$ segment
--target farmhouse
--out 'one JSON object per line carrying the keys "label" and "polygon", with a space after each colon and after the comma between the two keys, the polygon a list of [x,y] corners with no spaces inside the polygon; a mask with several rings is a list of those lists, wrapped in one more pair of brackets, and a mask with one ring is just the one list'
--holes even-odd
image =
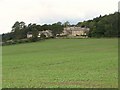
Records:
{"label": "farmhouse", "polygon": [[73,36],[81,36],[84,37],[82,36],[87,37],[87,35],[90,29],[85,27],[84,28],[80,27],[74,27],[76,26],[72,27],[68,27],[64,28],[63,33],[60,35]]}
{"label": "farmhouse", "polygon": [[[44,34],[46,38],[54,36],[52,35],[52,31],[50,30],[46,30],[44,31],[39,31],[38,36],[39,37],[41,37],[41,34]],[[33,36],[32,32],[28,32],[27,34],[27,38],[32,38]]]}

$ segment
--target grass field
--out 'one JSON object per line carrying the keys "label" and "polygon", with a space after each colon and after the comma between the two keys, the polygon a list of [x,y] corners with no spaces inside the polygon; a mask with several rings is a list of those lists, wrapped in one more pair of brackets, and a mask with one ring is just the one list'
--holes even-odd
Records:
{"label": "grass field", "polygon": [[52,40],[47,40],[39,42],[15,45],[7,46],[3,46],[3,88],[13,88],[17,87],[22,88],[52,88],[104,88],[117,88],[118,86],[118,40],[116,39],[50,39]]}

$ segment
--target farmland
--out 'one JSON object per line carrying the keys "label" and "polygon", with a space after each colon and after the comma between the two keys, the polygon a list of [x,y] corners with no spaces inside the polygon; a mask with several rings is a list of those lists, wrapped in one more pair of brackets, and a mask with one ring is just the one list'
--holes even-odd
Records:
{"label": "farmland", "polygon": [[118,41],[116,38],[112,39],[53,39],[32,43],[22,44],[6,46],[3,46],[3,59],[2,63],[3,73],[3,88],[16,88],[14,87],[23,88],[117,88],[118,86]]}

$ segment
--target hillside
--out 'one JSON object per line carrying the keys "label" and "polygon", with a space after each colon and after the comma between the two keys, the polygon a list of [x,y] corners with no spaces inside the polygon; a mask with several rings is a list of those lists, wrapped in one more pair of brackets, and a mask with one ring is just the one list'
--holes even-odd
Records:
{"label": "hillside", "polygon": [[24,44],[5,46],[3,48],[3,59],[2,63],[3,77],[3,83],[2,81],[3,88],[117,88],[118,86],[118,40],[116,39],[50,39],[50,40],[39,42]]}

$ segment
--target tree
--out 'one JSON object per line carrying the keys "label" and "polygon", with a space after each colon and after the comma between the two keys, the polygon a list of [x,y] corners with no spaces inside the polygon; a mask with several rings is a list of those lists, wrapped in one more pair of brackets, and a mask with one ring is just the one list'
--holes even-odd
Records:
{"label": "tree", "polygon": [[55,23],[51,25],[51,29],[54,37],[56,37],[56,35],[61,33],[63,30],[63,25],[59,23]]}
{"label": "tree", "polygon": [[62,22],[58,22],[55,24],[60,25],[62,26]]}
{"label": "tree", "polygon": [[120,32],[118,29],[119,24],[118,26],[118,24],[120,21],[117,20],[119,20],[118,15],[119,17],[119,13],[117,12],[113,13],[115,14],[111,14],[103,16],[100,15],[99,17],[95,18],[92,20],[85,21],[77,24],[80,26],[85,26],[90,28],[89,36],[94,37],[118,37],[118,35]]}
{"label": "tree", "polygon": [[13,35],[12,31],[11,33],[2,34],[2,41],[7,42],[5,41],[12,40],[14,38]]}
{"label": "tree", "polygon": [[16,21],[14,25],[12,27],[12,31],[10,32],[13,32],[14,39],[20,39],[24,38],[24,33],[25,35],[24,31],[25,33],[26,26],[24,22],[23,21],[21,22]]}
{"label": "tree", "polygon": [[46,37],[42,32],[41,37],[41,39],[45,39]]}
{"label": "tree", "polygon": [[64,27],[70,26],[70,24],[67,20],[66,22],[64,22],[63,26],[64,24]]}

